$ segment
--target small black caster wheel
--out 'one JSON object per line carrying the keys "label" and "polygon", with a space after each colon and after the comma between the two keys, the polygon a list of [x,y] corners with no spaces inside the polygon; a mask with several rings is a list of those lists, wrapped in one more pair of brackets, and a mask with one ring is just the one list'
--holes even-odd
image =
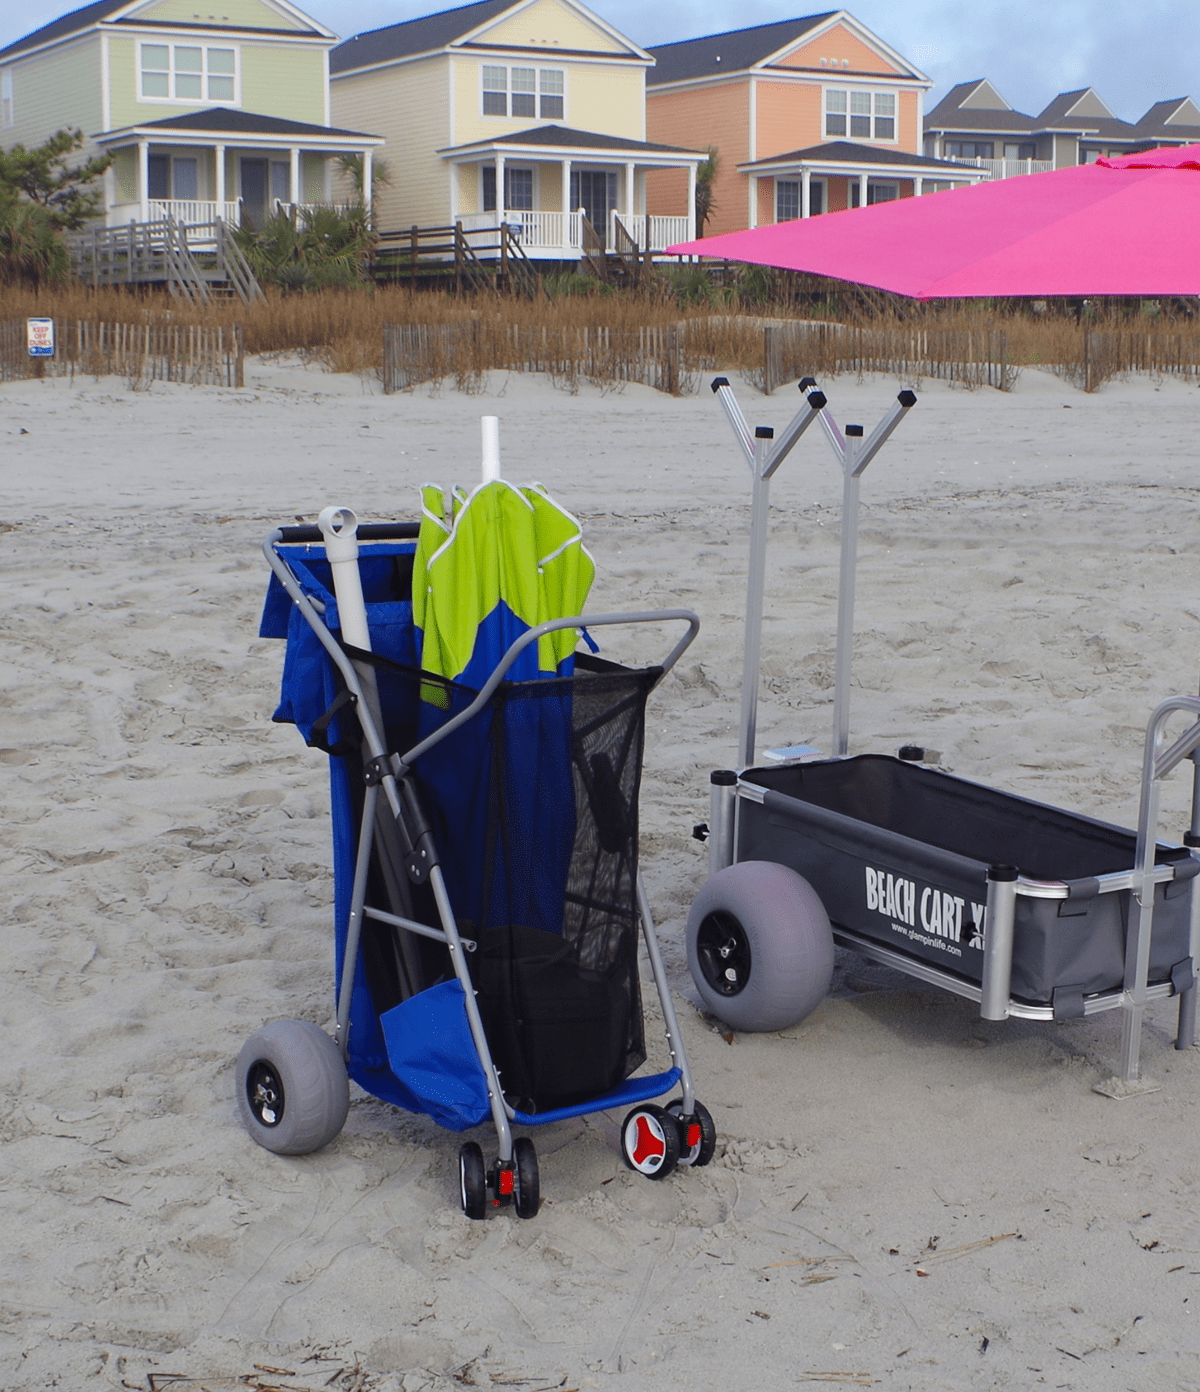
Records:
{"label": "small black caster wheel", "polygon": [[514,1155],[515,1173],[514,1196],[516,1215],[523,1220],[535,1217],[540,1208],[540,1188],[538,1164],[534,1144],[528,1137],[520,1137],[514,1141]]}
{"label": "small black caster wheel", "polygon": [[696,1167],[708,1165],[714,1155],[717,1137],[714,1121],[706,1107],[698,1101],[694,1101],[694,1108],[690,1117],[683,1116],[683,1099],[675,1099],[667,1105],[666,1111],[676,1120],[680,1135],[680,1147],[679,1164]]}
{"label": "small black caster wheel", "polygon": [[464,1142],[459,1151],[460,1196],[463,1213],[470,1219],[484,1219],[487,1212],[487,1188],[486,1173],[482,1151],[476,1142]]}
{"label": "small black caster wheel", "polygon": [[656,1180],[664,1179],[674,1170],[679,1160],[680,1136],[678,1124],[663,1108],[653,1104],[643,1104],[631,1110],[624,1119],[621,1132],[622,1154],[627,1165],[641,1175]]}

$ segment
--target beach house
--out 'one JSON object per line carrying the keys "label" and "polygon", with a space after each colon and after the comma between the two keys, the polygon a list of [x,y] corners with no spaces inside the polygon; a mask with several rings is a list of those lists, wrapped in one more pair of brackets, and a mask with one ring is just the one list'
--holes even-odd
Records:
{"label": "beach house", "polygon": [[[713,212],[704,232],[714,234],[939,190],[980,180],[981,172],[922,153],[923,102],[932,80],[843,9],[650,48],[656,66],[647,74],[647,130],[650,140],[716,147],[720,164],[713,188]],[[679,176],[666,170],[652,175],[648,194],[651,208],[679,196]]]}
{"label": "beach house", "polygon": [[977,166],[990,178],[1004,178],[1092,162],[1103,156],[1117,156],[1152,147],[1191,144],[1200,140],[1200,109],[1189,96],[1155,103],[1136,123],[1118,118],[1092,87],[1059,94],[1035,117],[1015,110],[988,79],[978,79],[955,85],[925,118],[925,154]]}
{"label": "beach house", "polygon": [[[687,133],[669,143],[646,140],[646,75],[654,61],[650,54],[575,0],[482,0],[475,3],[358,35],[335,48],[330,56],[331,111],[337,125],[368,128],[385,136],[392,183],[377,190],[379,226],[388,229],[461,225],[467,232],[506,225],[518,233],[525,253],[533,259],[579,260],[585,223],[609,246],[614,245],[617,219],[642,249],[656,250],[692,236],[695,174],[704,157]],[[647,182],[660,169],[678,174],[678,189],[648,209]]]}
{"label": "beach house", "polygon": [[86,155],[109,151],[114,160],[103,182],[106,225],[154,221],[170,213],[184,223],[262,221],[278,203],[314,204],[330,198],[334,157],[353,153],[369,164],[379,137],[331,127],[328,99],[328,55],[338,37],[287,0],[203,0],[147,0],[100,0],[52,21],[0,51],[0,145],[36,146],[63,127],[83,131]]}

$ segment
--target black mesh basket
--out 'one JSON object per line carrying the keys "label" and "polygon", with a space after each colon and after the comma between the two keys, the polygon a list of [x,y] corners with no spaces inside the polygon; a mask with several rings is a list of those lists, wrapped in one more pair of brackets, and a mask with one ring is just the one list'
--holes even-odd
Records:
{"label": "black mesh basket", "polygon": [[615,1087],[646,1059],[637,966],[638,924],[636,897],[638,810],[646,699],[662,669],[632,670],[579,654],[573,677],[501,684],[487,709],[420,760],[416,769],[461,934],[479,944],[469,959],[484,1025],[506,1096],[518,1109],[533,1113],[594,1098]]}

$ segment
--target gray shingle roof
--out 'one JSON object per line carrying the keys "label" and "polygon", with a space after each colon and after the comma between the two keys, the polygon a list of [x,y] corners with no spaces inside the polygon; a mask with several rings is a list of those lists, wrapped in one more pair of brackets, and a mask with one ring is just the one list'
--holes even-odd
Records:
{"label": "gray shingle roof", "polygon": [[655,47],[648,50],[656,60],[656,67],[646,74],[647,87],[702,77],[746,70],[815,28],[838,12],[832,11],[820,14],[762,25]]}
{"label": "gray shingle roof", "polygon": [[773,165],[785,162],[791,163],[810,162],[863,164],[868,163],[909,167],[913,166],[954,171],[961,175],[965,168],[962,164],[899,150],[863,145],[849,141],[833,141],[759,160],[750,165],[738,165],[741,169],[752,168],[756,165]]}
{"label": "gray shingle roof", "polygon": [[314,137],[343,136],[354,139],[378,139],[364,133],[317,125],[227,108],[213,108],[141,124],[147,128],[166,131],[179,130],[234,134],[290,135]]}
{"label": "gray shingle roof", "polygon": [[[0,51],[0,61],[17,56],[21,53],[53,41],[85,30],[127,6],[130,0],[98,0],[94,3],[71,12],[23,37]],[[278,30],[257,28],[253,32],[318,35],[317,29],[306,30],[282,29]],[[217,27],[246,29],[247,26],[223,25]],[[188,20],[175,21],[179,26],[188,27]]]}
{"label": "gray shingle roof", "polygon": [[515,6],[518,0],[477,0],[477,2],[353,36],[330,51],[330,74],[362,68],[441,49]]}
{"label": "gray shingle roof", "polygon": [[547,125],[520,132],[468,142],[460,149],[480,145],[503,144],[568,149],[577,148],[686,155],[695,155],[699,152],[663,144],[650,143],[627,138],[553,125]]}
{"label": "gray shingle roof", "polygon": [[128,0],[98,0],[98,3],[90,4],[69,13],[47,24],[0,51],[0,60],[29,49],[87,28],[128,4]]}

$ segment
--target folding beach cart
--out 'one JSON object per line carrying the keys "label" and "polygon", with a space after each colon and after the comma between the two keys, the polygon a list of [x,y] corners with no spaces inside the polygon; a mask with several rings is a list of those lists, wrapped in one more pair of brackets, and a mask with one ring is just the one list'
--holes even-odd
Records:
{"label": "folding beach cart", "polygon": [[[503,604],[506,642],[475,686],[439,676],[422,665],[420,647],[435,644],[434,627],[419,631],[413,621],[413,572],[428,562],[416,522],[359,526],[348,509],[326,509],[319,527],[280,527],[263,544],[272,573],[260,633],[287,639],[281,702],[276,715],[330,756],[336,944],[336,1028],[333,1038],[310,1022],[281,1020],[255,1033],[238,1055],[237,1096],[243,1122],[256,1141],[278,1154],[307,1154],[333,1139],[348,1114],[348,1077],[375,1096],[463,1132],[491,1119],[497,1151],[488,1161],[473,1138],[460,1149],[460,1198],[468,1217],[510,1204],[526,1219],[539,1209],[539,1178],[534,1144],[521,1130],[611,1108],[630,1108],[621,1128],[622,1155],[631,1167],[652,1180],[711,1159],[716,1141],[711,1116],[696,1098],[638,863],[638,804],[646,698],[695,637],[699,620],[686,610],[557,617],[525,628]],[[658,667],[632,668],[574,651],[577,630],[678,622],[687,630]],[[638,964],[639,926],[658,996],[672,1066],[648,1076]],[[540,670],[534,656],[548,652],[552,671]],[[665,1108],[651,1101],[679,1090]]]}
{"label": "folding beach cart", "polygon": [[[710,877],[692,906],[688,926],[688,961],[699,993],[712,1012],[738,1029],[778,1029],[802,1019],[826,994],[833,969],[833,942],[979,1004],[982,1018],[1064,1020],[1116,1009],[1124,1013],[1120,1071],[1095,1089],[1114,1097],[1151,1089],[1139,1071],[1141,1025],[1148,1002],[1178,996],[1177,1048],[1194,1040],[1200,929],[1200,764],[1200,697],[1168,698],[1152,714],[1145,739],[1139,823],[1135,832],[982,786],[923,765],[923,749],[906,745],[897,756],[847,753],[859,483],[863,472],[917,398],[906,390],[870,436],[858,425],[839,431],[813,379],[805,378],[806,403],[777,441],[769,428],[751,432],[725,378],[712,383],[752,472],[753,504],[738,767],[712,773],[710,822],[696,831],[709,841]],[[831,758],[806,745],[756,754],[756,714],[770,478],[808,427],[818,421],[838,457],[844,478],[837,646]],[[1161,780],[1189,757],[1194,763],[1191,825],[1178,845],[1158,841]],[[1167,725],[1182,714],[1189,726],[1168,744]]]}

